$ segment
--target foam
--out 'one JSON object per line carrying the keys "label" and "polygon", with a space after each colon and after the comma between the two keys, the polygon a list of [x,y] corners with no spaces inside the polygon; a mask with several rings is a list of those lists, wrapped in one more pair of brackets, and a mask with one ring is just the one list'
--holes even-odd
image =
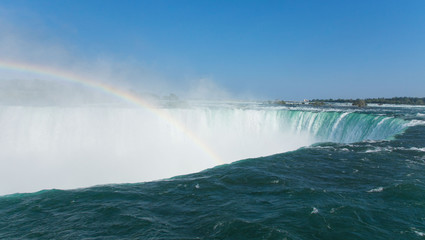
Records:
{"label": "foam", "polygon": [[370,193],[381,192],[385,189],[383,187],[380,187],[372,189],[366,192]]}

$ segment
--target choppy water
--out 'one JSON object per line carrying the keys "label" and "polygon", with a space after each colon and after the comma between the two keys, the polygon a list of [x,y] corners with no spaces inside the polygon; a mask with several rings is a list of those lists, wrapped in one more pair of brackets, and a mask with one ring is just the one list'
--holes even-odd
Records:
{"label": "choppy water", "polygon": [[[425,141],[424,108],[376,107],[360,110],[348,107],[322,108],[293,107],[288,109],[271,107],[227,109],[221,107],[215,110],[203,108],[202,112],[180,112],[173,114],[189,122],[197,122],[198,129],[208,126],[221,131],[228,122],[238,136],[256,137],[259,145],[264,146],[265,134],[284,129],[286,136],[309,135],[306,146],[290,152],[276,151],[274,155],[247,159],[219,166],[196,173],[158,181],[130,184],[112,184],[72,190],[49,190],[33,193],[7,195],[0,197],[0,238],[7,239],[216,239],[425,239]],[[255,129],[244,136],[243,128]],[[234,145],[235,152],[244,148]],[[268,127],[261,127],[265,120]]]}

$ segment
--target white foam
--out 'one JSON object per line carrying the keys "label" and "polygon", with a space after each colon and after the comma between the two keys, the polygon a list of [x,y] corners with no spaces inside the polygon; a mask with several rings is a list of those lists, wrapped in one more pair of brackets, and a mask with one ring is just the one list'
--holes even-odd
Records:
{"label": "white foam", "polygon": [[425,125],[425,121],[419,120],[412,120],[407,123],[406,124],[407,127],[409,127],[421,125]]}
{"label": "white foam", "polygon": [[425,152],[425,146],[424,148],[420,148],[412,147],[407,150],[410,150],[416,151]]}
{"label": "white foam", "polygon": [[366,153],[372,153],[384,151],[386,149],[379,147],[377,147],[373,149],[369,149],[364,152]]}
{"label": "white foam", "polygon": [[319,212],[319,210],[317,208],[313,207],[313,209],[310,214],[318,214]]}
{"label": "white foam", "polygon": [[424,237],[425,235],[425,233],[422,231],[420,231],[414,227],[412,227],[411,230],[417,235],[421,237]]}
{"label": "white foam", "polygon": [[409,147],[411,148],[399,147],[392,147],[388,146],[386,147],[374,147],[376,148],[366,150],[365,153],[385,152],[402,151],[410,151],[425,152],[425,148]]}
{"label": "white foam", "polygon": [[423,232],[418,231],[414,230],[415,234],[416,234],[421,237],[424,237],[425,235],[425,233]]}
{"label": "white foam", "polygon": [[425,108],[425,106],[423,105],[414,105],[398,104],[381,104],[383,105],[375,104],[370,104],[369,106],[377,107],[382,108],[388,107],[395,108],[407,108],[414,109],[421,108]]}
{"label": "white foam", "polygon": [[379,188],[375,188],[368,191],[366,191],[370,193],[377,192],[381,192],[385,189],[382,187],[377,187]]}

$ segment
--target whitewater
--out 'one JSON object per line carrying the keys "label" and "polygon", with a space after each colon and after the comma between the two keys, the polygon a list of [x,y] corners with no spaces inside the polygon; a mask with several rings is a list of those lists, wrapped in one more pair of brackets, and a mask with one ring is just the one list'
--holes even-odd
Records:
{"label": "whitewater", "polygon": [[414,106],[372,106],[365,108],[337,105],[317,107],[306,104],[278,105],[261,102],[206,102],[162,101],[155,111],[125,104],[81,104],[53,105],[45,104],[4,104],[0,106],[0,196],[0,238],[7,239],[386,239],[422,239],[425,234],[425,108]]}
{"label": "whitewater", "polygon": [[386,139],[400,132],[406,127],[408,122],[394,117],[360,113],[355,111],[335,111],[335,109],[311,109],[280,107],[259,103],[204,103],[187,103],[183,106],[167,106],[167,102],[160,106],[162,112],[171,117],[171,121],[142,108],[127,106],[0,106],[0,133],[1,181],[11,183],[1,186],[0,194],[35,191],[54,188],[65,189],[112,183],[127,183],[156,180],[199,171],[219,165],[243,159],[270,155],[290,151],[319,142],[335,142],[346,143],[367,140],[379,140]]}

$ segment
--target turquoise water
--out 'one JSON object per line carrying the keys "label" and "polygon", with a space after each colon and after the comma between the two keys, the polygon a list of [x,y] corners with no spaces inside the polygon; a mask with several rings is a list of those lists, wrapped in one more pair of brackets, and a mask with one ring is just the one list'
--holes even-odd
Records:
{"label": "turquoise water", "polygon": [[288,128],[293,133],[307,133],[315,137],[317,143],[292,151],[263,157],[246,159],[216,167],[192,174],[179,176],[164,180],[130,184],[105,185],[71,190],[49,190],[33,193],[7,195],[0,197],[0,238],[5,239],[425,239],[425,126],[421,124],[425,115],[424,108],[393,108],[377,107],[359,111],[351,108],[323,109],[271,109],[263,113],[281,121],[279,128]]}

